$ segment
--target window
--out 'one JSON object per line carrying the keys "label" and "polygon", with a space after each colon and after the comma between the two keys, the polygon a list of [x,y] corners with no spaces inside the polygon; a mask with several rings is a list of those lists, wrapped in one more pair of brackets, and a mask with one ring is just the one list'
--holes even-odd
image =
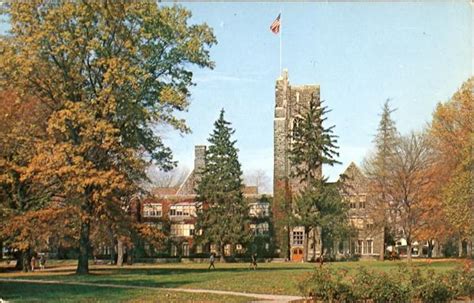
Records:
{"label": "window", "polygon": [[374,227],[374,225],[370,223],[368,223],[367,225],[366,223],[366,228],[369,229],[373,229]]}
{"label": "window", "polygon": [[358,240],[357,242],[356,251],[357,254],[362,254],[363,252],[363,242],[362,240]]}
{"label": "window", "polygon": [[304,236],[303,235],[303,231],[294,231],[293,234],[293,245],[303,245],[303,240]]}
{"label": "window", "polygon": [[171,225],[170,234],[173,236],[193,236],[194,234],[194,224],[173,224]]}
{"label": "window", "polygon": [[197,254],[201,253],[203,252],[203,248],[201,244],[197,244],[199,245],[196,245],[196,249],[195,250]]}
{"label": "window", "polygon": [[269,230],[269,225],[267,222],[263,222],[263,223],[254,224],[250,224],[250,229],[253,230],[255,235],[263,235],[268,234]]}
{"label": "window", "polygon": [[359,208],[361,209],[365,209],[365,202],[359,202]]}
{"label": "window", "polygon": [[185,256],[189,256],[189,244],[187,243],[183,243],[182,246],[182,255]]}
{"label": "window", "polygon": [[177,246],[174,244],[172,244],[171,247],[171,256],[177,256]]}
{"label": "window", "polygon": [[269,203],[257,202],[258,203],[254,203],[250,204],[249,211],[249,215],[252,217],[265,217],[269,216]]}
{"label": "window", "polygon": [[373,240],[367,240],[367,254],[373,254]]}
{"label": "window", "polygon": [[169,213],[170,217],[184,217],[195,216],[196,214],[196,209],[195,205],[191,204],[187,204],[185,205],[175,205],[171,206]]}
{"label": "window", "polygon": [[161,203],[147,203],[143,205],[143,216],[146,217],[161,217],[162,215],[162,207]]}

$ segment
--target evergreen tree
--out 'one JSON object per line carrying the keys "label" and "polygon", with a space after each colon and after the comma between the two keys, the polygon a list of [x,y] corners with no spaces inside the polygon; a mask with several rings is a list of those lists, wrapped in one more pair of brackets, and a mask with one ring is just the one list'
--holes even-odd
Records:
{"label": "evergreen tree", "polygon": [[222,261],[224,261],[224,249],[225,245],[229,244],[233,247],[237,244],[242,244],[247,241],[248,233],[245,229],[248,218],[248,211],[243,199],[242,186],[243,188],[241,166],[238,160],[238,150],[235,146],[236,140],[230,140],[235,131],[230,127],[230,123],[224,119],[224,110],[221,110],[219,118],[214,124],[215,128],[213,132],[208,140],[210,144],[205,156],[205,168],[200,172],[201,178],[197,188],[198,198],[202,203],[198,210],[197,230],[203,231],[199,237],[199,241],[203,243],[209,243],[217,245],[220,255]]}
{"label": "evergreen tree", "polygon": [[[375,147],[375,153],[365,161],[364,166],[366,174],[370,181],[369,188],[371,194],[370,209],[375,220],[376,228],[384,229],[384,239],[388,237],[385,234],[389,232],[390,228],[388,225],[387,210],[391,199],[388,193],[390,170],[390,165],[394,160],[395,150],[397,146],[399,138],[395,123],[390,115],[396,110],[390,108],[390,101],[388,98],[384,104],[378,129],[374,139]],[[380,250],[380,259],[383,260],[385,249],[385,241],[383,241]]]}
{"label": "evergreen tree", "polygon": [[[334,158],[340,155],[337,152],[338,147],[336,137],[333,133],[334,126],[325,128],[323,123],[327,118],[328,108],[324,107],[317,96],[315,96],[305,105],[301,104],[298,109],[298,114],[293,123],[293,128],[290,136],[292,144],[289,157],[292,167],[292,174],[303,186],[293,203],[293,226],[304,226],[304,260],[307,260],[308,244],[308,237],[310,232],[316,233],[316,228],[319,227],[322,233],[329,231],[329,229],[323,227],[323,223],[328,221],[329,217],[334,217],[336,209],[338,213],[342,209],[342,200],[339,194],[335,196],[329,193],[327,178],[322,177],[322,164],[334,165],[339,162]],[[341,224],[346,224],[344,220],[337,220]],[[341,207],[333,207],[339,204]]]}
{"label": "evergreen tree", "polygon": [[292,174],[302,183],[310,184],[315,180],[321,178],[322,165],[327,164],[332,166],[338,162],[335,158],[339,156],[336,136],[333,133],[334,125],[325,129],[323,124],[327,119],[326,115],[329,111],[322,103],[316,95],[305,105],[301,105],[297,108],[298,114],[294,120],[291,136],[291,140],[292,144],[289,158],[293,168]]}

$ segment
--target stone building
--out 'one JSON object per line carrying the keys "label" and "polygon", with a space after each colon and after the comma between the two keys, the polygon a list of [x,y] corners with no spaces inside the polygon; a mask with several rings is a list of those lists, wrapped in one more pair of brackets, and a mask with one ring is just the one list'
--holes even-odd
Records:
{"label": "stone building", "polygon": [[[300,108],[307,104],[315,97],[318,101],[320,97],[320,89],[319,85],[304,85],[296,86],[289,83],[288,72],[286,68],[276,82],[275,96],[274,135],[274,201],[273,205],[276,237],[279,240],[277,244],[280,248],[280,256],[289,257],[293,260],[300,260],[303,255],[303,240],[304,232],[302,228],[296,227],[287,233],[289,227],[279,223],[285,220],[281,217],[287,212],[283,208],[291,208],[291,201],[293,194],[297,192],[302,185],[301,183],[290,175],[292,170],[289,158],[289,154],[291,139],[289,135],[292,130],[295,117],[299,114]],[[290,257],[287,255],[286,250],[289,250]]]}
{"label": "stone building", "polygon": [[[287,257],[294,261],[301,261],[305,252],[304,242],[305,232],[303,227],[291,227],[277,222],[285,222],[284,214],[291,210],[292,198],[298,192],[302,185],[299,181],[292,177],[292,167],[288,157],[291,143],[291,134],[295,117],[301,113],[301,109],[312,100],[320,101],[320,86],[316,84],[310,85],[293,85],[289,83],[288,71],[284,70],[282,74],[276,81],[275,96],[274,135],[274,198],[273,202],[275,228],[277,243],[282,257]],[[346,202],[350,204],[349,219],[357,239],[341,239],[341,243],[334,249],[339,254],[357,254],[363,256],[377,256],[379,250],[374,250],[382,239],[380,231],[375,230],[366,208],[367,191],[365,187],[366,181],[358,168],[352,163],[344,172],[348,177],[346,181],[354,186],[344,198]],[[308,235],[308,246],[309,250],[306,255],[308,261],[320,254],[320,235],[316,232]],[[318,175],[322,176],[322,169]]]}

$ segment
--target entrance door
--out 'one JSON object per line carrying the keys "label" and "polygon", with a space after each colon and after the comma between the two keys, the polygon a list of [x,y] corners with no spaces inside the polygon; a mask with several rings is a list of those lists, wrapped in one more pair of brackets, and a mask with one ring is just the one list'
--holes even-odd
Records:
{"label": "entrance door", "polygon": [[299,262],[301,262],[303,259],[303,250],[300,248],[293,248],[292,253],[292,261]]}

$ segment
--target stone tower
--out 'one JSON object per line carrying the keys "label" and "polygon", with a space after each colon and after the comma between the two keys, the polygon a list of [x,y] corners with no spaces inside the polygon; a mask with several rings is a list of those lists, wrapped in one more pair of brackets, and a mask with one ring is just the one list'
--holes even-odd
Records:
{"label": "stone tower", "polygon": [[[291,176],[292,167],[289,158],[289,152],[291,140],[289,136],[292,129],[293,123],[295,116],[299,114],[301,108],[313,98],[320,100],[320,89],[319,85],[303,85],[295,86],[290,84],[288,77],[288,72],[286,68],[276,82],[275,93],[274,139],[274,206],[275,222],[284,221],[282,217],[286,213],[284,208],[291,209],[291,197],[297,192],[301,185],[296,179]],[[281,256],[289,258],[289,254],[291,237],[286,226],[276,226],[277,230],[277,239],[280,249]]]}
{"label": "stone tower", "polygon": [[304,85],[294,86],[289,83],[288,72],[285,68],[282,75],[276,80],[275,99],[274,134],[274,194],[276,194],[276,187],[281,186],[281,183],[288,182],[289,188],[292,192],[296,192],[296,190],[299,186],[298,181],[291,177],[291,165],[288,156],[291,138],[289,136],[295,116],[299,114],[299,109],[310,102],[312,98],[320,99],[320,85]]}

